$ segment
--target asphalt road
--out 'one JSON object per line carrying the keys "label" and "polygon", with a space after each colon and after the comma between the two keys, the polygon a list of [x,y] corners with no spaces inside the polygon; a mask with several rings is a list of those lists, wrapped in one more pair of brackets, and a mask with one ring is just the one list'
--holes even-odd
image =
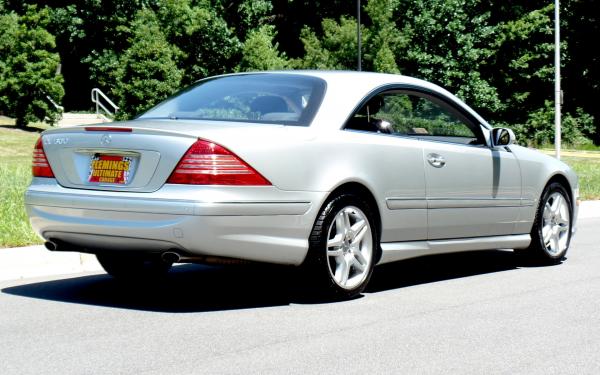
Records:
{"label": "asphalt road", "polygon": [[233,268],[213,268],[198,266],[178,266],[161,285],[123,286],[101,273],[0,283],[0,374],[142,374],[225,373],[248,374],[364,373],[583,374],[600,374],[600,219],[584,219],[565,263],[550,267],[529,267],[521,265],[509,251],[493,251],[431,257],[388,265],[376,269],[371,286],[361,299],[340,303],[319,303],[311,300],[293,283],[297,273],[287,269]]}

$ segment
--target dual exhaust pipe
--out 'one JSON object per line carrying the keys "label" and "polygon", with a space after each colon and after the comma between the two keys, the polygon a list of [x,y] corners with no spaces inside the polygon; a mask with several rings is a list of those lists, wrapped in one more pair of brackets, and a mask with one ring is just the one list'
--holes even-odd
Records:
{"label": "dual exhaust pipe", "polygon": [[[174,250],[169,250],[161,253],[160,257],[164,263],[194,263],[215,264],[226,265],[245,264],[249,264],[253,262],[236,259],[211,256],[193,255],[195,256],[186,255]],[[82,251],[82,249],[55,239],[50,239],[44,243],[45,248],[50,251]]]}
{"label": "dual exhaust pipe", "polygon": [[[81,249],[73,247],[59,240],[51,239],[43,243],[45,248],[50,251],[81,251]],[[161,254],[161,259],[165,262],[172,263],[176,263],[184,261],[191,261],[195,259],[195,257],[184,256],[175,251],[166,251]]]}

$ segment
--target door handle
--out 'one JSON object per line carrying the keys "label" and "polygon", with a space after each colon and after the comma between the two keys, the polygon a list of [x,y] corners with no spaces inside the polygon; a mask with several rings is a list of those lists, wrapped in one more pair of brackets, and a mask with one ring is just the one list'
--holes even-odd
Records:
{"label": "door handle", "polygon": [[440,155],[435,153],[431,153],[427,155],[427,160],[429,164],[436,168],[440,168],[444,166],[446,163],[445,158]]}

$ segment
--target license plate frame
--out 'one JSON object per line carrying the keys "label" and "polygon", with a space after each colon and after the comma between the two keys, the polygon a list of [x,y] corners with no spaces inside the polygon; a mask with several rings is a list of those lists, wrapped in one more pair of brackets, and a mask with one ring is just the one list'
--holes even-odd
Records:
{"label": "license plate frame", "polygon": [[88,183],[93,184],[127,185],[131,180],[133,172],[133,168],[135,161],[134,157],[127,155],[118,154],[96,153],[91,156],[88,171]]}

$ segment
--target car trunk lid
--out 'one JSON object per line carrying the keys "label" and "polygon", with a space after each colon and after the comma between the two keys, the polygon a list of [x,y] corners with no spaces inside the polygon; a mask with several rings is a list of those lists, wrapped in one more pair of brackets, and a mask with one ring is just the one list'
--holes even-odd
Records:
{"label": "car trunk lid", "polygon": [[59,184],[66,187],[82,189],[139,192],[153,192],[163,186],[186,151],[200,138],[218,142],[218,139],[226,139],[227,134],[234,134],[238,137],[254,129],[277,128],[282,126],[239,123],[183,121],[160,121],[137,120],[126,122],[114,123],[110,125],[84,126],[51,130],[44,133],[42,139],[46,156]]}

